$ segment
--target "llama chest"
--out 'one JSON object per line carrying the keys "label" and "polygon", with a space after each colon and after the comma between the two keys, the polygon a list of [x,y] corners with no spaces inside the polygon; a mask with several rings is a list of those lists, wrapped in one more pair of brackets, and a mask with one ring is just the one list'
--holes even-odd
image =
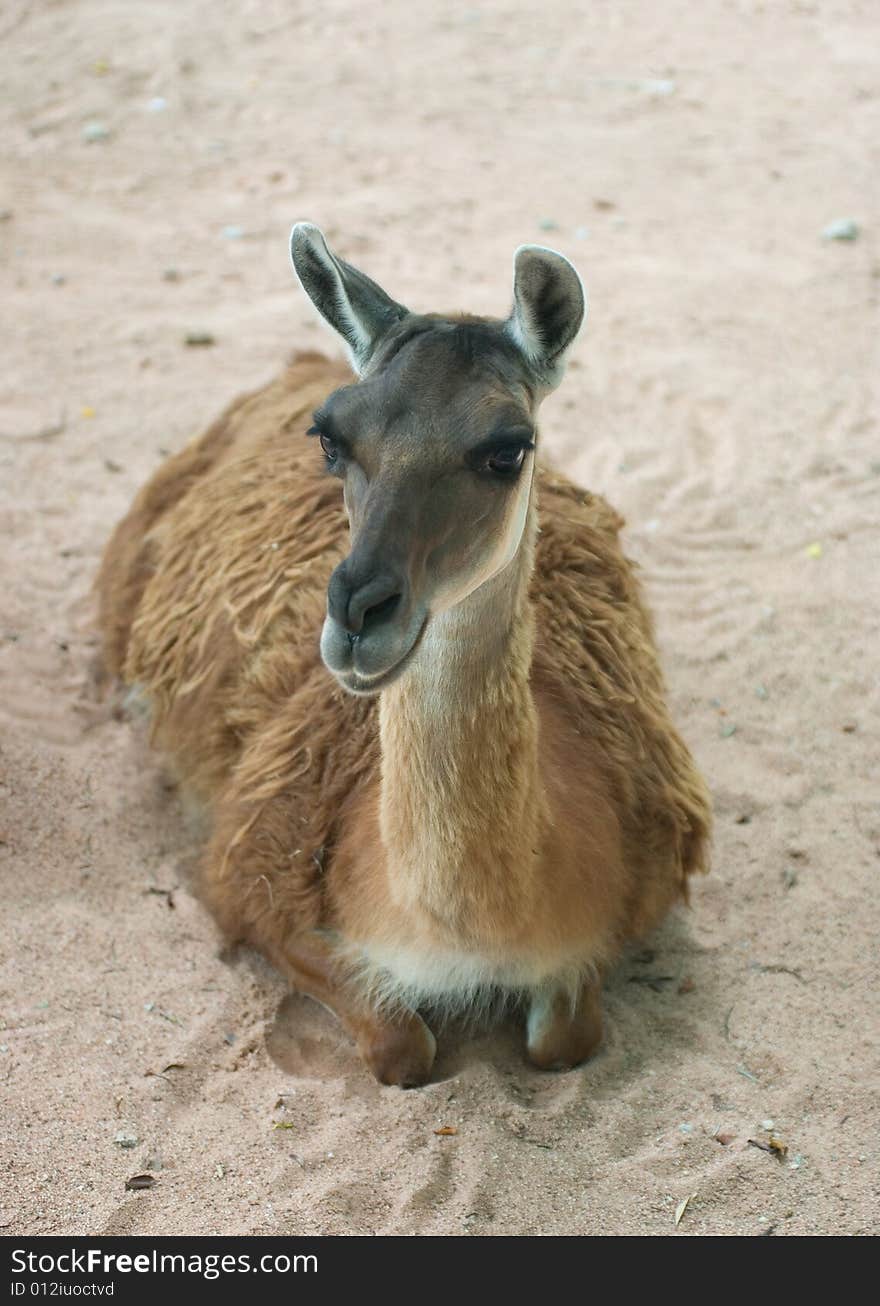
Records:
{"label": "llama chest", "polygon": [[506,999],[554,983],[577,989],[584,975],[593,969],[591,959],[583,956],[544,956],[533,954],[507,955],[502,959],[472,951],[440,947],[420,948],[402,943],[349,945],[348,958],[360,982],[375,1000],[382,1004],[406,1006],[415,1009],[424,1006],[434,1007],[449,1015],[480,1015]]}

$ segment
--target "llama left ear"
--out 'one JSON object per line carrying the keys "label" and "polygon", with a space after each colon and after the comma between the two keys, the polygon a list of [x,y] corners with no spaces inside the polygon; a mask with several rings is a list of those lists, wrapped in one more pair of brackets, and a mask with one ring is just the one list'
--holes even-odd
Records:
{"label": "llama left ear", "polygon": [[540,383],[552,390],[562,379],[565,354],[577,335],[586,314],[586,299],[581,279],[572,264],[558,252],[536,245],[525,245],[518,248],[514,257],[514,307],[504,327],[531,367]]}

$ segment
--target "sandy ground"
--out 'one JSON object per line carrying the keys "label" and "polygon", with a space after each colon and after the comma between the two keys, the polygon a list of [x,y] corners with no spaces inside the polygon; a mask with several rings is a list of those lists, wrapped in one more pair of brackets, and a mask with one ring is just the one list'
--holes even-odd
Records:
{"label": "sandy ground", "polygon": [[[408,4],[81,0],[10,1],[1,9],[3,370],[0,379],[2,762],[2,1233],[721,1234],[878,1233],[878,622],[880,578],[878,26],[871,0],[783,3]],[[607,989],[607,1046],[586,1069],[555,1078],[525,1068],[516,1030],[442,1043],[437,1082],[408,1094],[374,1084],[327,1013],[294,996],[257,956],[225,956],[215,928],[188,888],[195,836],[138,732],[89,702],[89,589],[106,535],[146,476],[238,392],[269,378],[292,347],[324,340],[287,268],[287,230],[298,217],[321,222],[340,250],[415,308],[506,312],[512,249],[525,240],[554,244],[576,261],[591,292],[591,316],[562,391],[545,405],[545,446],[554,461],[620,506],[654,606],[676,714],[717,796],[715,870],[643,953],[628,957]],[[853,243],[822,240],[827,223],[851,216],[861,227]],[[125,1178],[149,1169],[159,1180],[150,1192],[125,1192]],[[774,1135],[788,1146],[784,1160],[748,1143]],[[214,346],[186,347],[189,331],[211,332]]]}

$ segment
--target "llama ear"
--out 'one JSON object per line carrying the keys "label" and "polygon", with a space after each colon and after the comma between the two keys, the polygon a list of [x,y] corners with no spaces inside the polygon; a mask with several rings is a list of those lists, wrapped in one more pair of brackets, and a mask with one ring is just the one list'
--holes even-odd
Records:
{"label": "llama ear", "polygon": [[391,326],[408,315],[408,309],[392,300],[378,285],[357,269],[335,256],[329,249],[320,228],[302,221],[294,226],[291,233],[290,248],[292,263],[304,290],[320,314],[343,338],[348,346],[355,369],[360,373],[364,371],[378,345]]}
{"label": "llama ear", "polygon": [[586,311],[585,292],[578,273],[566,258],[553,250],[535,245],[525,245],[518,248],[514,257],[514,307],[504,327],[534,371],[539,381],[551,389],[561,381],[565,354],[581,327]]}

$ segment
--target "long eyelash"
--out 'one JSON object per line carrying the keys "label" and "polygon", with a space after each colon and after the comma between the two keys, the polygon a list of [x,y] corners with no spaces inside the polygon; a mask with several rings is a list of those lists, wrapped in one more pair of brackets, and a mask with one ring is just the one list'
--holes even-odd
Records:
{"label": "long eyelash", "polygon": [[306,436],[318,436],[322,434],[329,434],[327,427],[328,424],[326,415],[323,409],[319,408],[312,413],[312,421],[313,425],[306,431]]}
{"label": "long eyelash", "polygon": [[536,449],[535,442],[524,438],[515,438],[507,441],[489,441],[471,451],[470,458],[478,461],[491,456],[500,449],[509,448],[521,449],[527,452]]}

